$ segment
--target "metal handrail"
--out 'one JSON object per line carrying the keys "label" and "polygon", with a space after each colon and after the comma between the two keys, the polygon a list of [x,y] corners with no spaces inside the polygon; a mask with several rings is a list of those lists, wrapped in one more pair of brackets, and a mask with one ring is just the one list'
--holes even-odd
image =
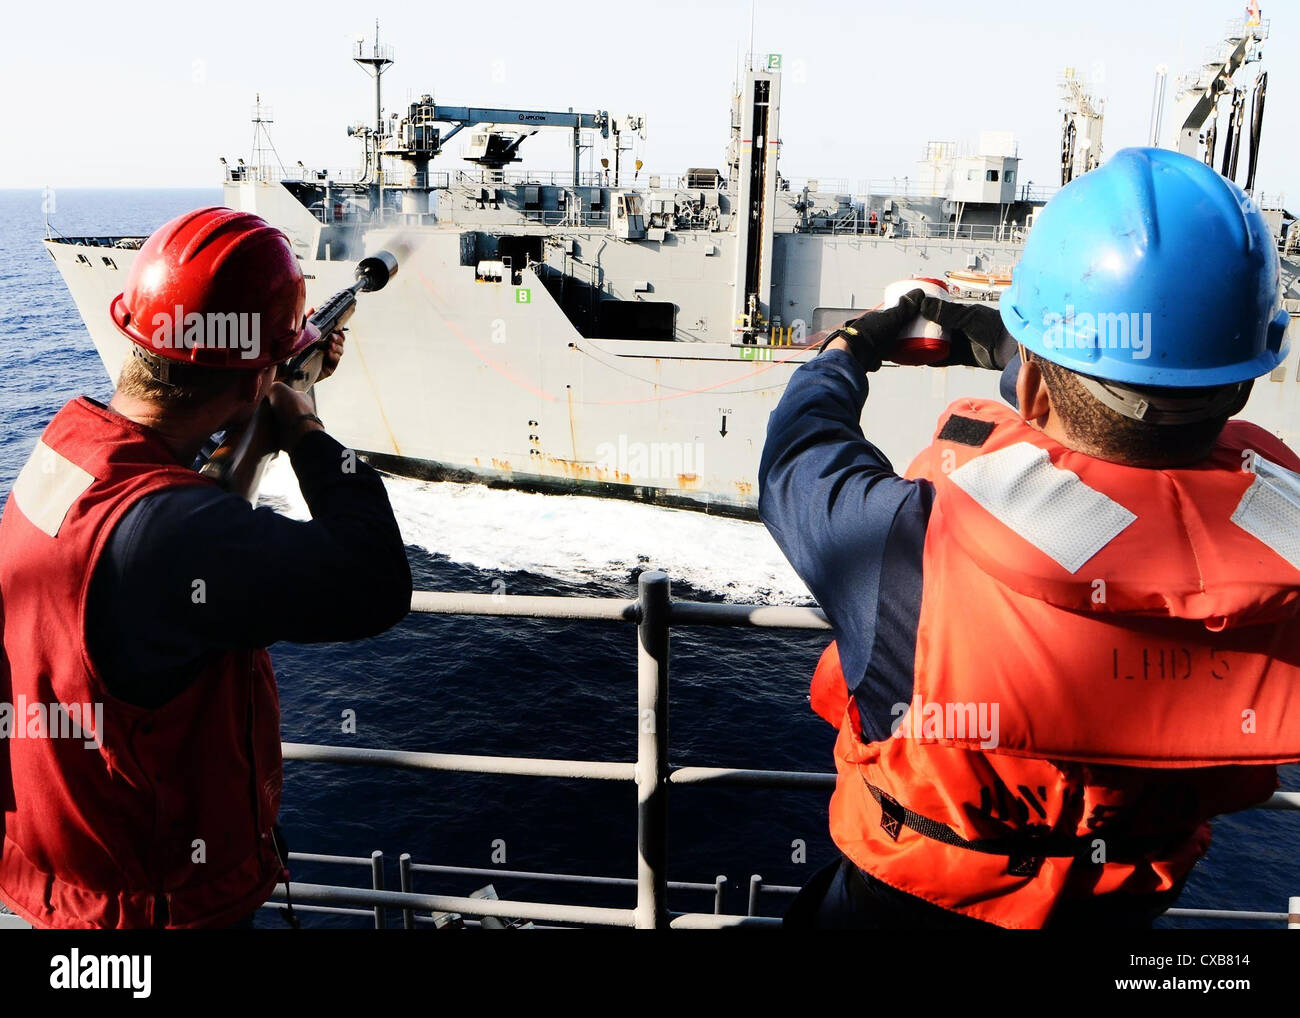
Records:
{"label": "metal handrail", "polygon": [[[283,759],[330,764],[387,767],[396,769],[610,781],[635,781],[637,764],[633,762],[591,761],[564,759],[456,754],[333,746],[283,742]],[[671,767],[665,779],[668,784],[783,789],[834,789],[836,777],[835,773],[694,766]],[[1253,808],[1266,810],[1300,811],[1300,792],[1281,791]]]}
{"label": "metal handrail", "polygon": [[[1023,243],[1027,236],[1027,231],[1023,222],[996,224],[957,224],[944,220],[938,221],[895,218],[890,225],[881,221],[873,233],[869,227],[869,218],[863,216],[860,209],[859,214],[847,216],[812,216],[809,225],[801,228],[801,233],[847,235],[886,242],[917,241],[980,241],[1013,245]],[[893,232],[886,232],[891,225]]]}
{"label": "metal handrail", "polygon": [[[713,885],[667,882],[666,812],[668,787],[699,785],[781,789],[832,789],[836,781],[834,773],[668,765],[666,727],[669,669],[669,634],[673,625],[720,626],[821,630],[830,628],[823,612],[815,608],[671,601],[669,577],[660,572],[645,572],[638,579],[638,598],[586,598],[417,591],[410,607],[415,613],[620,622],[638,626],[638,739],[636,762],[598,761],[457,754],[283,743],[284,759],[417,770],[633,782],[637,785],[638,850],[636,878],[600,878],[413,863],[408,854],[401,857],[402,891],[383,889],[383,853],[373,852],[370,858],[295,854],[290,859],[371,866],[372,888],[292,883],[293,900],[315,906],[368,906],[381,928],[386,908],[402,910],[407,929],[415,927],[415,909],[563,923],[646,928],[711,928],[779,925],[779,919],[754,915],[763,886],[760,876],[750,877],[750,916],[721,915],[722,876]],[[538,902],[420,894],[411,890],[412,872],[475,874],[636,886],[635,909],[592,908]],[[1206,909],[1170,909],[1169,915],[1206,918],[1289,920],[1292,928],[1300,928],[1300,898],[1290,898],[1288,913]],[[669,913],[666,901],[668,889],[707,890],[716,889],[715,913]],[[1256,808],[1300,811],[1300,792],[1278,792]],[[769,892],[792,893],[796,888],[768,885]],[[285,898],[284,884],[276,890],[276,899]]]}
{"label": "metal handrail", "polygon": [[[402,892],[414,892],[413,875],[418,872],[454,876],[468,876],[605,887],[635,887],[636,879],[625,877],[505,869],[501,867],[476,867],[414,862],[408,852],[398,857]],[[287,859],[289,863],[306,863],[362,867],[374,874],[383,872],[383,852],[375,851],[369,857],[297,852],[289,852]],[[710,892],[714,899],[714,914],[722,914],[723,898],[728,879],[724,873],[708,883],[696,881],[668,881],[669,891]],[[352,914],[367,914],[364,910],[348,909],[343,911]],[[373,889],[382,889],[382,882],[377,882]]]}

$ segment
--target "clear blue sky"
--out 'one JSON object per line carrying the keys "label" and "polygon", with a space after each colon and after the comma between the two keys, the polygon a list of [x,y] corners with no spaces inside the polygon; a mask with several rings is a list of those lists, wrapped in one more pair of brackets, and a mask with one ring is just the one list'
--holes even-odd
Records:
{"label": "clear blue sky", "polygon": [[[385,78],[390,113],[426,90],[445,103],[645,113],[648,117],[647,170],[674,174],[689,166],[722,166],[737,45],[748,45],[750,4],[720,0],[634,4],[527,0],[477,4],[319,2],[310,4],[77,3],[17,4],[4,15],[8,46],[0,71],[0,187],[201,186],[219,182],[218,156],[248,158],[252,132],[248,120],[256,91],[274,108],[273,140],[286,164],[352,166],[358,151],[343,127],[373,115],[368,79],[349,61],[350,42],[379,19],[398,61]],[[860,179],[910,174],[927,140],[975,141],[981,130],[1011,130],[1021,142],[1022,180],[1055,183],[1059,137],[1057,78],[1067,64],[1091,74],[1108,103],[1105,150],[1145,143],[1155,64],[1170,65],[1169,108],[1177,72],[1192,69],[1244,5],[1234,0],[1094,0],[1085,4],[1034,3],[767,1],[757,5],[754,50],[784,54],[783,171],[790,176]],[[1290,205],[1300,205],[1300,135],[1293,129],[1300,93],[1300,4],[1275,2],[1262,8],[1273,27],[1264,62],[1272,70],[1259,182],[1262,191],[1290,191]],[[536,137],[524,146],[528,166],[565,169],[562,139]]]}

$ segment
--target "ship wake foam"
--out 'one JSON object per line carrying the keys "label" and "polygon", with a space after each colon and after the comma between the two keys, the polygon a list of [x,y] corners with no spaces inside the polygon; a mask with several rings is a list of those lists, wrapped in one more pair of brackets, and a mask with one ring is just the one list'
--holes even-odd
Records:
{"label": "ship wake foam", "polygon": [[[633,570],[657,568],[698,591],[723,596],[727,601],[772,604],[811,603],[811,596],[761,524],[617,500],[539,494],[448,482],[431,483],[386,475],[385,484],[406,543],[463,564],[495,572],[521,571],[565,582],[624,585]],[[295,519],[307,519],[309,514],[287,459],[279,456],[270,464],[262,488],[262,501]]]}

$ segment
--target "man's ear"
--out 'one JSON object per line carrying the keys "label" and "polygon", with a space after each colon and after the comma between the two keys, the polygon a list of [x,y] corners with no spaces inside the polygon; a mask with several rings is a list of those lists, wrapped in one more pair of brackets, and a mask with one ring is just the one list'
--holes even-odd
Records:
{"label": "man's ear", "polygon": [[1046,383],[1038,363],[1029,357],[1021,346],[1022,363],[1017,376],[1016,385],[1017,405],[1022,418],[1029,422],[1038,421],[1047,416],[1050,411],[1050,400]]}

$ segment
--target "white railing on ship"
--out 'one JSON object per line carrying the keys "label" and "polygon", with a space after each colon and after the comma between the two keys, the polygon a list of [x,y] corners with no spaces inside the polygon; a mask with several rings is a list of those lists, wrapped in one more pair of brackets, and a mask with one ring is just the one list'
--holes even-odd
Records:
{"label": "white railing on ship", "polygon": [[[414,863],[406,853],[399,858],[401,890],[385,889],[383,853],[375,851],[369,858],[290,853],[289,861],[370,866],[370,887],[292,882],[288,890],[296,910],[371,917],[378,928],[387,925],[387,911],[401,912],[406,928],[432,921],[432,912],[558,924],[648,928],[777,927],[781,919],[757,914],[762,893],[792,895],[798,887],[763,884],[759,875],[750,876],[747,915],[721,913],[725,876],[711,884],[667,881],[666,799],[670,786],[702,785],[772,789],[834,789],[834,773],[695,766],[671,768],[668,764],[668,703],[670,631],[673,626],[730,626],[816,630],[830,629],[822,611],[813,608],[672,601],[668,576],[656,571],[640,575],[637,599],[415,592],[411,606],[414,613],[635,623],[637,627],[637,749],[635,761],[600,761],[458,754],[284,743],[285,760],[417,770],[628,782],[638,787],[636,878],[535,873]],[[636,887],[635,908],[627,909],[419,893],[414,890],[415,873],[504,877],[595,886]],[[1292,929],[1300,929],[1300,896],[1293,896],[1287,912],[1176,908],[1164,914],[1186,918],[1287,922]],[[667,891],[713,892],[714,912],[669,913]],[[1300,811],[1300,792],[1278,792],[1257,808]],[[287,889],[281,883],[266,908],[283,908]]]}
{"label": "white railing on ship", "polygon": [[[814,178],[792,177],[787,179],[790,191],[800,191],[806,186],[814,193],[824,195],[848,195],[859,201],[872,198],[940,198],[946,196],[944,191],[906,176],[861,179],[852,185],[846,178]],[[1036,185],[1032,180],[1013,186],[1014,200],[1039,202],[1047,200],[1060,189],[1056,185]]]}
{"label": "white railing on ship", "polygon": [[[575,186],[573,171],[495,170],[488,168],[454,169],[452,180],[455,184],[473,186],[502,186],[509,187],[520,185],[567,187]],[[600,172],[580,172],[576,186],[587,187],[612,186],[611,182]],[[634,183],[630,175],[621,182],[622,187],[633,187],[644,183],[644,174]]]}
{"label": "white railing on ship", "polygon": [[891,231],[888,223],[878,222],[874,231],[860,209],[857,214],[837,217],[813,215],[810,220],[807,232],[862,237],[875,237],[882,241],[949,241],[966,240],[1013,244],[1022,243],[1028,236],[1023,224],[1010,222],[999,224],[959,224],[943,221],[893,220]]}

